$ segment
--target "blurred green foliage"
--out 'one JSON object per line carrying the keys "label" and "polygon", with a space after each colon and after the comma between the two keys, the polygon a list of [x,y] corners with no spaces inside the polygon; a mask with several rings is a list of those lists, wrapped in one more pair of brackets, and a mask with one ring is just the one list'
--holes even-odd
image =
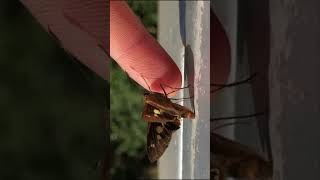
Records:
{"label": "blurred green foliage", "polygon": [[155,37],[157,36],[157,17],[158,19],[157,12],[157,1],[147,0],[148,1],[138,0],[127,0],[128,4],[137,16],[138,16],[145,27],[149,32],[150,33]]}
{"label": "blurred green foliage", "polygon": [[126,152],[129,156],[135,156],[139,153],[138,149],[145,144],[145,133],[146,125],[142,121],[140,112],[142,112],[143,101],[141,97],[142,91],[138,86],[130,81],[123,71],[116,67],[116,65],[113,61],[110,66],[112,67],[111,82],[111,101],[110,99],[111,107],[111,128],[112,132],[110,138],[112,142],[121,142],[116,144],[116,154],[118,155]]}
{"label": "blurred green foliage", "polygon": [[[110,102],[111,106],[110,113],[111,118],[110,125],[111,131],[110,138],[112,149],[111,179],[135,179],[140,178],[147,179],[151,178],[150,171],[155,166],[151,166],[146,154],[146,143],[147,123],[141,118],[143,107],[143,89],[129,78],[126,73],[122,71],[116,63],[112,61],[109,66],[111,75],[110,92],[111,97]],[[139,1],[129,0],[128,4],[153,36],[156,37],[157,21],[157,1]]]}
{"label": "blurred green foliage", "polygon": [[140,161],[143,161],[145,155],[146,133],[146,123],[142,120],[141,115],[143,103],[142,98],[143,91],[139,88],[137,84],[132,83],[123,71],[113,62],[111,62],[109,67],[111,71],[110,102],[110,127],[111,129],[110,140],[113,151],[112,155],[113,161],[111,171],[112,179],[125,179],[129,177],[134,177],[139,176],[140,173],[143,173],[144,168],[134,169],[143,166]]}
{"label": "blurred green foliage", "polygon": [[0,1],[0,120],[0,180],[64,180],[77,180],[100,179],[101,170],[96,164],[103,158],[105,149],[105,135],[104,123],[106,116],[106,97],[109,93],[107,83],[88,69],[66,55],[63,49],[61,49],[19,1],[6,0],[8,1]]}

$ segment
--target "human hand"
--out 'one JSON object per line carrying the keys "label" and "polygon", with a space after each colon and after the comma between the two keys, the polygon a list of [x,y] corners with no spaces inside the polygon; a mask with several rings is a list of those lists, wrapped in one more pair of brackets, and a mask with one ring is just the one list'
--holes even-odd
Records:
{"label": "human hand", "polygon": [[166,92],[170,92],[173,90],[167,86],[178,88],[181,87],[181,83],[182,79],[180,70],[170,57],[154,38],[149,34],[140,21],[134,14],[125,1],[110,1],[110,55],[131,78],[146,89],[150,87],[151,91],[163,93],[160,84],[168,85],[164,87]]}

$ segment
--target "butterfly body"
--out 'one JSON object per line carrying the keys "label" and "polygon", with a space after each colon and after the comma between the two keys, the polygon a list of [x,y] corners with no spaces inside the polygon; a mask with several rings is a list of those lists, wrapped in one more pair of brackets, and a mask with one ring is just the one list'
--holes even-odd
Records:
{"label": "butterfly body", "polygon": [[174,103],[168,98],[163,94],[159,93],[151,92],[153,93],[146,93],[144,96],[144,102],[162,110],[169,114],[174,115],[172,116],[177,116],[181,118],[187,118],[194,119],[195,117],[195,116],[194,112],[193,112],[187,108],[178,104]]}
{"label": "butterfly body", "polygon": [[150,93],[145,93],[144,98],[144,109],[142,115],[143,119],[148,122],[147,143],[147,149],[148,157],[151,162],[154,162],[160,158],[163,154],[169,145],[173,133],[180,128],[180,124],[181,118],[194,118],[194,113],[187,108],[178,104],[172,102],[169,98],[162,94],[153,92],[148,92]]}

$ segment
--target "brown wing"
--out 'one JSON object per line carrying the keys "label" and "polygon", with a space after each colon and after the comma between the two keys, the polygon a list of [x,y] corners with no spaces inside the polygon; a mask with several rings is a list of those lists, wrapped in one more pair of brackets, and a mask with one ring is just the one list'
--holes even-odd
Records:
{"label": "brown wing", "polygon": [[[161,111],[161,109],[159,109],[149,104],[145,104],[144,107],[143,114],[142,112],[142,117],[146,122],[153,123],[153,122],[162,123],[173,122],[173,123],[177,121],[177,117],[169,114],[165,112]],[[159,114],[155,114],[154,111],[155,110],[156,110],[160,113]],[[170,126],[170,125],[171,124],[167,125]]]}
{"label": "brown wing", "polygon": [[180,105],[173,102],[171,102],[171,100],[162,94],[158,93],[148,93],[150,94],[145,94],[144,99],[145,104],[148,104],[155,108],[160,109],[167,113],[168,115],[181,117],[183,118],[187,118],[194,119],[195,117],[195,116],[194,112],[193,112],[186,107]]}
{"label": "brown wing", "polygon": [[172,134],[174,131],[180,128],[180,123],[178,119],[176,122],[158,123],[148,123],[147,145],[147,149],[148,157],[151,162],[154,162],[160,158],[163,154],[167,148],[170,142]]}
{"label": "brown wing", "polygon": [[231,177],[242,178],[252,178],[254,179],[266,177],[272,177],[272,162],[266,161],[265,159],[250,148],[244,145],[226,138],[215,133],[211,132],[210,136],[211,146],[213,150],[212,153],[214,153],[213,167],[221,170],[221,173]]}
{"label": "brown wing", "polygon": [[172,105],[178,113],[179,116],[183,118],[185,118],[194,119],[195,117],[195,113],[193,112],[189,109],[188,108],[175,103],[172,103]]}

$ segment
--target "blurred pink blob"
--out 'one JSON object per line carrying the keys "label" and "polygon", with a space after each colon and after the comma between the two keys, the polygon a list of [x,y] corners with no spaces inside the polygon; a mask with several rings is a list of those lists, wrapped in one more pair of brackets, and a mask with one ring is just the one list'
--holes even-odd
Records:
{"label": "blurred pink blob", "polygon": [[60,44],[65,50],[106,80],[108,79],[108,52],[109,47],[107,46],[108,42],[108,38],[107,21],[108,21],[107,4],[107,0],[21,0],[21,1],[46,30],[56,37]]}
{"label": "blurred pink blob", "polygon": [[[117,62],[128,74],[134,80],[148,90],[148,84],[152,91],[161,92],[160,83],[173,87],[181,87],[181,74],[179,69],[162,47],[158,43],[145,29],[139,20],[124,1],[110,1],[110,34],[108,34],[108,1],[104,0],[56,0],[52,1],[22,0],[21,1],[48,32],[56,37],[62,47],[88,67],[106,80],[108,79],[108,68],[109,46],[108,38],[110,37],[110,54]],[[165,87],[168,92],[172,90],[169,87]],[[148,82],[145,84],[144,78]]]}
{"label": "blurred pink blob", "polygon": [[[210,41],[210,51],[211,55],[210,68],[210,79],[211,83],[216,83],[225,84],[228,78],[230,70],[231,58],[231,49],[228,37],[221,23],[218,18],[212,10],[210,12],[210,34],[211,32]],[[215,92],[214,94],[211,94],[211,98],[212,100],[216,96]],[[214,89],[216,88],[211,88]]]}

